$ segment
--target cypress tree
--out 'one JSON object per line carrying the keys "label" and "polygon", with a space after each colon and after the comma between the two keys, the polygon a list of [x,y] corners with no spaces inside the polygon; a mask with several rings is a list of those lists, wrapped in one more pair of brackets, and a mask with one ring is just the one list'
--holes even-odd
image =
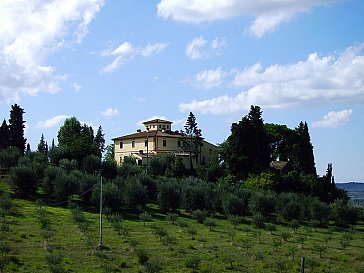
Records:
{"label": "cypress tree", "polygon": [[5,119],[4,119],[2,124],[0,128],[0,150],[8,148],[10,144],[9,141],[9,128],[7,124]]}
{"label": "cypress tree", "polygon": [[26,146],[26,139],[24,136],[25,122],[23,118],[24,111],[19,105],[15,104],[11,106],[11,107],[9,123],[9,132],[10,146],[15,147],[17,147],[23,154]]}
{"label": "cypress tree", "polygon": [[297,134],[297,140],[298,142],[296,146],[296,157],[298,170],[302,171],[306,174],[312,174],[315,178],[317,175],[315,165],[313,149],[313,145],[312,145],[307,124],[306,122],[301,121],[299,125],[295,130]]}

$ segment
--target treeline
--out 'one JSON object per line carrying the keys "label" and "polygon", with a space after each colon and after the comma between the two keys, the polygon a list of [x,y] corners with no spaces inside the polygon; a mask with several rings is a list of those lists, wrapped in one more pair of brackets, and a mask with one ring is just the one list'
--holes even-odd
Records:
{"label": "treeline", "polygon": [[[162,213],[184,209],[191,212],[198,211],[205,213],[222,213],[227,216],[253,216],[254,221],[285,221],[296,220],[324,225],[331,221],[341,225],[355,224],[361,217],[357,208],[347,203],[347,196],[345,192],[336,188],[332,173],[332,164],[328,165],[327,173],[322,177],[317,177],[307,123],[302,123],[293,130],[281,125],[263,123],[260,107],[252,106],[250,113],[238,123],[232,125],[231,134],[208,164],[199,163],[195,169],[186,169],[182,161],[173,154],[160,155],[150,159],[148,170],[142,166],[137,166],[134,158],[127,158],[121,166],[117,165],[114,159],[112,146],[105,147],[104,135],[100,126],[95,135],[92,127],[81,123],[74,117],[66,119],[58,132],[58,145],[53,142],[49,147],[42,134],[36,151],[31,151],[30,147],[25,148],[23,109],[16,105],[12,107],[10,117],[14,116],[14,111],[18,113],[16,119],[9,118],[9,125],[4,121],[1,127],[0,170],[1,174],[6,174],[15,193],[24,198],[42,199],[47,203],[67,203],[69,199],[77,200],[85,205],[98,206],[100,192],[99,183],[102,176],[104,183],[103,194],[106,211],[119,211],[127,210],[137,212],[143,211],[147,203],[158,203]],[[270,162],[278,159],[290,163],[291,169],[284,174],[271,169]],[[2,132],[9,133],[12,127],[23,129],[17,131],[17,137],[5,138]],[[21,139],[15,143],[9,139]],[[198,125],[194,119],[194,127]]]}

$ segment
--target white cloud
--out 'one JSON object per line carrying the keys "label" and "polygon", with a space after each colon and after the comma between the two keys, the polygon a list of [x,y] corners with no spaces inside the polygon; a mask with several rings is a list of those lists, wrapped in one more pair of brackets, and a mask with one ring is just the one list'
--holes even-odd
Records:
{"label": "white cloud", "polygon": [[312,54],[304,61],[292,64],[282,65],[272,65],[264,70],[260,64],[256,64],[241,71],[235,71],[235,77],[231,85],[239,88],[244,87],[246,90],[235,96],[224,95],[216,98],[202,101],[193,101],[189,103],[184,103],[179,105],[180,111],[198,111],[204,113],[221,114],[238,112],[247,109],[252,105],[259,105],[264,108],[280,108],[297,107],[315,104],[322,104],[335,102],[352,103],[364,103],[364,56],[363,54],[364,44],[347,48],[340,56],[332,55],[321,57],[317,54]]}
{"label": "white cloud", "polygon": [[207,1],[203,0],[160,0],[157,9],[158,16],[168,20],[170,18],[174,20],[198,24],[206,22],[212,22],[218,20],[225,20],[241,16],[254,17],[255,19],[248,28],[248,32],[259,38],[278,27],[282,23],[287,22],[297,14],[310,11],[313,7],[333,4],[344,0],[278,0],[274,1],[270,0],[257,0],[253,1],[249,0],[211,0]]}
{"label": "white cloud", "polygon": [[40,128],[45,129],[54,127],[61,123],[69,117],[70,116],[64,115],[59,115],[44,121],[39,121],[36,126],[38,128]]}
{"label": "white cloud", "polygon": [[141,55],[145,57],[156,55],[158,54],[168,46],[168,44],[166,43],[158,43],[156,44],[149,44],[143,48],[141,50]]}
{"label": "white cloud", "polygon": [[352,114],[352,109],[346,109],[348,110],[344,110],[336,112],[334,111],[330,112],[324,116],[321,120],[314,122],[313,121],[312,127],[315,128],[335,128],[340,127],[344,125],[349,122],[350,122]]}
{"label": "white cloud", "polygon": [[226,47],[228,45],[227,44],[224,38],[220,38],[216,37],[210,44],[207,40],[205,40],[203,36],[199,36],[192,39],[192,41],[187,44],[185,51],[186,56],[191,60],[204,59],[210,58],[211,56],[218,55],[222,49]]}
{"label": "white cloud", "polygon": [[101,112],[101,115],[104,117],[109,117],[118,115],[119,113],[117,108],[107,108],[106,110]]}
{"label": "white cloud", "polygon": [[103,4],[104,0],[81,0],[77,1],[61,0],[52,0],[48,1],[36,0],[32,1],[24,0],[1,0],[0,6],[0,101],[11,101],[24,94],[31,95],[36,95],[41,91],[53,93],[60,91],[59,83],[66,78],[62,75],[56,75],[55,68],[46,64],[47,58],[59,48],[70,42],[80,42],[87,32],[87,28],[94,16],[100,9]]}
{"label": "white cloud", "polygon": [[145,46],[141,47],[136,47],[129,42],[124,42],[114,49],[108,49],[103,51],[101,55],[105,57],[109,57],[110,56],[114,57],[113,61],[102,68],[102,72],[110,73],[114,72],[117,68],[128,60],[132,59],[137,56],[147,57],[159,54],[163,50],[168,46],[168,43],[163,43],[149,44]]}
{"label": "white cloud", "polygon": [[74,83],[73,86],[75,91],[78,92],[81,90],[82,86],[80,84],[76,83]]}
{"label": "white cloud", "polygon": [[227,73],[225,73],[220,67],[215,70],[207,70],[200,72],[196,75],[194,79],[187,81],[193,86],[203,89],[209,89],[220,86],[223,82],[223,78],[225,77]]}

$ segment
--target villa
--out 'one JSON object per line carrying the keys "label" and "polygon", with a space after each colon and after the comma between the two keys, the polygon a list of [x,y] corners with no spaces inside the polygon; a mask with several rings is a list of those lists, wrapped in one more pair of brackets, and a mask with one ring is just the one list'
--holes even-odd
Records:
{"label": "villa", "polygon": [[[189,154],[185,151],[183,149],[181,144],[183,135],[178,131],[172,131],[172,122],[170,121],[159,119],[156,119],[144,122],[144,130],[137,130],[137,133],[130,134],[112,139],[114,143],[114,154],[116,162],[120,164],[124,161],[124,157],[129,156],[135,156],[138,165],[147,165],[147,161],[153,157],[162,154],[171,153],[182,158],[186,168],[189,168]],[[202,137],[202,143],[199,154],[199,160],[201,164],[205,164],[210,161],[213,151],[217,149],[217,146],[205,141]]]}

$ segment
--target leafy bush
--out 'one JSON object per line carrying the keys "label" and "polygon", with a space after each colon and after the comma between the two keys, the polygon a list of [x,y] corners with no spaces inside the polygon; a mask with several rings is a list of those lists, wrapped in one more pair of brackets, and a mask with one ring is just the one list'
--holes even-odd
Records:
{"label": "leafy bush", "polygon": [[192,218],[197,221],[197,222],[202,224],[205,221],[206,217],[206,212],[201,210],[195,210],[192,214]]}
{"label": "leafy bush", "polygon": [[259,213],[264,216],[267,216],[275,211],[275,204],[276,194],[271,192],[254,192],[251,197],[249,204],[249,208],[251,213],[254,214]]}
{"label": "leafy bush", "polygon": [[146,187],[142,185],[136,177],[130,177],[130,178],[126,180],[124,185],[123,192],[123,196],[125,204],[128,208],[134,209],[141,209],[145,207],[148,198],[147,191]]}
{"label": "leafy bush", "polygon": [[135,248],[135,253],[137,257],[137,260],[140,265],[144,265],[148,262],[149,258],[149,255],[147,251],[143,247],[139,246]]}
{"label": "leafy bush", "polygon": [[17,166],[10,169],[10,182],[12,185],[16,193],[24,197],[26,197],[35,194],[36,186],[37,188],[37,177],[36,173],[34,169],[28,166],[20,165]]}
{"label": "leafy bush", "polygon": [[352,205],[351,205],[347,203],[343,200],[336,200],[332,205],[332,217],[336,224],[342,226],[346,226],[352,224],[356,224],[359,216],[358,209]]}
{"label": "leafy bush", "polygon": [[159,190],[158,199],[159,205],[162,212],[166,212],[170,210],[172,211],[176,211],[181,205],[181,192],[177,182],[173,181],[164,182],[166,181],[160,181],[158,185],[158,192]]}

